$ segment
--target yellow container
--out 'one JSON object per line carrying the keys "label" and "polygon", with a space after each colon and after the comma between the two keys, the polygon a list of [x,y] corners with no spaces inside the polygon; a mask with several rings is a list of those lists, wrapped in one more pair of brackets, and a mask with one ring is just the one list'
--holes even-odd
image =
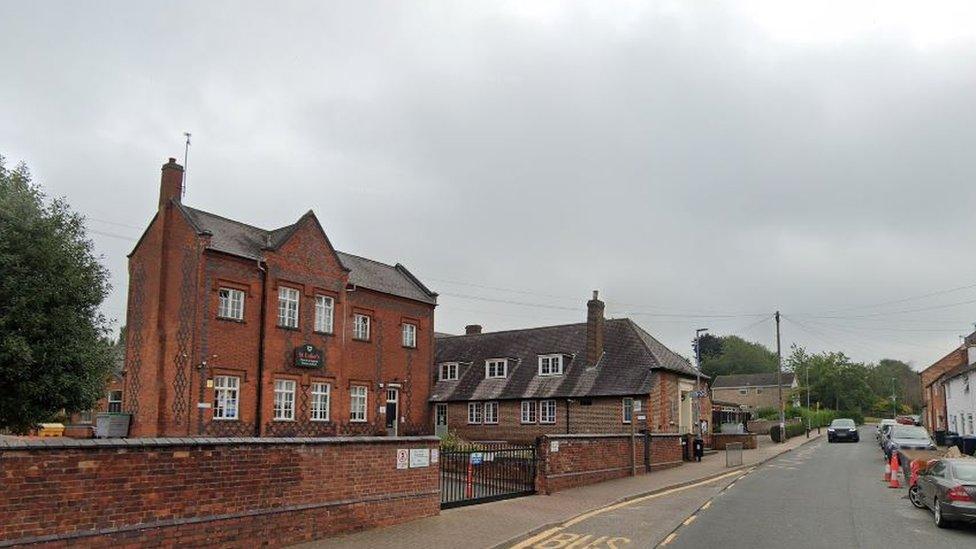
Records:
{"label": "yellow container", "polygon": [[64,425],[60,423],[43,423],[39,425],[38,432],[38,436],[45,437],[62,437],[64,433],[65,429]]}

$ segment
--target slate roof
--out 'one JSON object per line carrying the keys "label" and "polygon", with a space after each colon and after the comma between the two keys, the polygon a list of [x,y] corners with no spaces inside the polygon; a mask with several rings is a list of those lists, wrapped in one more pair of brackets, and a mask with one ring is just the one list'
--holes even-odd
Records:
{"label": "slate roof", "polygon": [[[265,251],[274,249],[283,244],[297,228],[300,221],[277,229],[267,230],[190,207],[174,201],[198,233],[210,235],[210,249],[242,257],[258,260],[263,259]],[[349,271],[349,282],[360,287],[435,305],[437,294],[429,290],[401,264],[390,265],[352,254],[336,251],[339,260]],[[314,215],[309,211],[305,216]]]}
{"label": "slate roof", "polygon": [[[754,387],[762,387],[777,386],[777,373],[744,374],[726,375],[716,376],[712,385],[712,389],[723,388]],[[782,376],[783,386],[791,386],[794,380],[794,373],[783,372]]]}
{"label": "slate roof", "polygon": [[[629,319],[610,319],[605,321],[604,354],[595,366],[585,364],[586,323],[436,338],[435,347],[435,366],[448,362],[459,362],[459,380],[441,381],[437,379],[439,367],[434,368],[435,383],[430,400],[434,402],[536,398],[557,398],[632,395],[649,393],[653,384],[652,371],[659,369],[673,371],[684,377],[694,377],[697,371],[691,364],[668,349]],[[564,374],[560,376],[538,376],[538,356],[547,354],[564,354]],[[485,359],[508,358],[508,376],[503,379],[485,379]]]}

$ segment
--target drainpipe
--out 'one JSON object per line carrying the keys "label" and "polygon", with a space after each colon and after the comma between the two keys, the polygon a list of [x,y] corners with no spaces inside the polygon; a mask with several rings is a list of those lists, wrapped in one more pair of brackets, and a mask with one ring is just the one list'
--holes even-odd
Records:
{"label": "drainpipe", "polygon": [[570,404],[572,401],[572,399],[567,398],[565,404],[565,416],[566,430],[566,434],[570,434]]}
{"label": "drainpipe", "polygon": [[262,266],[261,260],[257,260],[257,268],[262,272],[261,301],[260,309],[259,340],[256,397],[255,424],[254,434],[257,438],[261,436],[262,411],[263,407],[263,378],[265,357],[266,319],[266,308],[268,277],[268,273],[266,268]]}

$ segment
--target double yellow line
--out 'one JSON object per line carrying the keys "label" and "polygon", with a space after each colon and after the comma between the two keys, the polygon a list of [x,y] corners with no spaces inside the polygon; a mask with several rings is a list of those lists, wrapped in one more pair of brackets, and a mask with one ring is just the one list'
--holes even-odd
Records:
{"label": "double yellow line", "polygon": [[[646,501],[708,484],[733,476],[746,474],[755,467],[745,471],[741,469],[706,479],[693,483],[635,498],[593,510],[575,517],[559,525],[539,533],[515,545],[510,549],[524,549],[540,542],[565,529],[604,513]],[[677,534],[673,533],[662,543],[668,543]],[[685,522],[689,524],[695,518],[689,517]],[[703,505],[702,509],[707,508]]]}

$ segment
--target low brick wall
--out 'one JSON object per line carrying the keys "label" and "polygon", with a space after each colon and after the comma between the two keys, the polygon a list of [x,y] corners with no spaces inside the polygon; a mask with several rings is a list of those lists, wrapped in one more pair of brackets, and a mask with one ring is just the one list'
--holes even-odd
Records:
{"label": "low brick wall", "polygon": [[725,450],[728,443],[743,443],[743,449],[756,449],[758,446],[758,439],[756,434],[712,434],[713,449],[718,450]]}
{"label": "low brick wall", "polygon": [[[636,457],[637,474],[645,474],[645,435],[635,436],[636,448],[634,453],[629,434],[592,434],[588,435],[548,435],[540,438],[538,452],[537,491],[548,494],[571,488],[605,481],[630,475],[632,471],[632,455]],[[675,434],[652,434],[650,438],[650,470],[675,466],[682,464],[680,435]],[[558,444],[558,451],[554,451],[554,444]]]}
{"label": "low brick wall", "polygon": [[397,469],[397,449],[437,449],[436,437],[351,437],[343,438],[269,439],[194,439],[32,440],[0,439],[0,546],[23,543],[78,544],[84,546],[124,545],[184,546],[215,545],[241,547],[290,544],[354,530],[397,523],[439,513],[439,466]]}

